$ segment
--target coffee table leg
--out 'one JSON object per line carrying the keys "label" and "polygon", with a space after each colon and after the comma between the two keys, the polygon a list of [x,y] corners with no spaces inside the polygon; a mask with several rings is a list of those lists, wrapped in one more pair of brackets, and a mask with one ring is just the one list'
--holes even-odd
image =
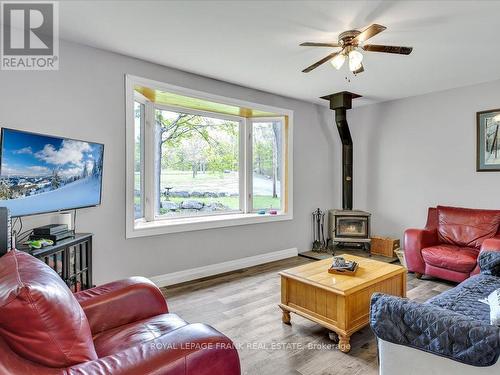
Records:
{"label": "coffee table leg", "polygon": [[350,343],[350,338],[349,336],[339,335],[339,342],[338,346],[340,351],[344,353],[348,353],[349,352],[351,348]]}
{"label": "coffee table leg", "polygon": [[291,323],[291,319],[290,312],[282,308],[281,307],[282,311],[282,323],[290,325]]}

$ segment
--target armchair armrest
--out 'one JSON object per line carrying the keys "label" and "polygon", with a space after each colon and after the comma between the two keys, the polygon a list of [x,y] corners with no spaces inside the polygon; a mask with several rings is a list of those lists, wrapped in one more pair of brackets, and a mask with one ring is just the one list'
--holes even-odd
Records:
{"label": "armchair armrest", "polygon": [[425,272],[425,265],[420,251],[424,248],[436,245],[439,243],[437,229],[409,229],[405,231],[404,240],[404,244],[405,258],[409,271],[424,274]]}
{"label": "armchair armrest", "polygon": [[94,288],[75,293],[75,297],[82,307],[87,317],[93,335],[119,326],[168,312],[168,308],[165,298],[157,287],[152,282],[145,278],[139,277],[135,277],[127,279],[113,282]]}
{"label": "armchair armrest", "polygon": [[235,375],[240,375],[240,366],[238,352],[231,340],[211,327],[203,324],[191,324],[142,344],[102,358],[65,368],[52,368],[41,366],[20,357],[15,353],[0,339],[0,374],[21,375],[31,374],[44,375],[123,375],[152,374],[175,375],[179,374],[192,375],[210,375],[214,374]]}
{"label": "armchair armrest", "polygon": [[179,374],[192,375],[210,375],[214,374],[235,375],[240,375],[240,366],[238,353],[232,341],[211,327],[203,324],[190,324],[153,340],[111,355],[92,361],[69,367],[64,375],[89,375],[93,374],[106,375],[123,375],[152,374],[175,375]]}
{"label": "armchair armrest", "polygon": [[370,324],[376,336],[385,341],[417,349],[451,359],[456,361],[475,366],[490,366],[496,363],[500,354],[500,329],[485,322],[476,320],[467,316],[429,304],[421,304],[397,297],[377,293],[372,296],[370,316]]}
{"label": "armchair armrest", "polygon": [[481,252],[488,251],[492,252],[493,251],[500,252],[500,238],[496,237],[494,238],[488,239],[484,241],[481,247]]}

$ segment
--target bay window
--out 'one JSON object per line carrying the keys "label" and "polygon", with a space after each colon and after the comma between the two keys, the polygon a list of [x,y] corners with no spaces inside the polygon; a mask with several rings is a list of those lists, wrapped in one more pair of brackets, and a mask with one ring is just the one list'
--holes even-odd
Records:
{"label": "bay window", "polygon": [[291,131],[292,111],[219,97],[127,75],[127,237],[132,237],[227,226],[249,224],[292,219],[291,193]]}

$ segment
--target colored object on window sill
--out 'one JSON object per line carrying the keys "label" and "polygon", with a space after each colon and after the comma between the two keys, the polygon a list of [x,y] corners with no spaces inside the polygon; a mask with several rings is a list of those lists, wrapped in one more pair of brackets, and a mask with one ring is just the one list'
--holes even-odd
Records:
{"label": "colored object on window sill", "polygon": [[277,215],[278,211],[277,213],[277,210],[275,210],[271,209],[270,211],[269,209],[269,214],[272,215]]}
{"label": "colored object on window sill", "polygon": [[259,210],[257,213],[260,215],[265,215],[266,213],[266,211],[264,210]]}

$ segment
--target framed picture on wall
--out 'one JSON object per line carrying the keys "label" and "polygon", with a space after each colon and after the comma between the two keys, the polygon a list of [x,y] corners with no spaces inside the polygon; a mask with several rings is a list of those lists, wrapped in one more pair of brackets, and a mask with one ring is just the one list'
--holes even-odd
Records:
{"label": "framed picture on wall", "polygon": [[494,109],[496,110],[483,111],[477,113],[477,171],[500,171],[500,109]]}

